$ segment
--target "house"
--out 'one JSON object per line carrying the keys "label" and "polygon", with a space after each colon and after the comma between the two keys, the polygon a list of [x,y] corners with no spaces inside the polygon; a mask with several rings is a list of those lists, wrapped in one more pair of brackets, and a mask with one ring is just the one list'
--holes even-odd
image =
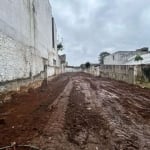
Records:
{"label": "house", "polygon": [[131,57],[138,55],[148,54],[149,53],[148,48],[144,47],[146,48],[137,49],[136,51],[119,51],[114,53],[110,55],[105,57],[104,60],[104,65],[122,65],[126,64]]}
{"label": "house", "polygon": [[146,54],[142,54],[141,56],[143,60],[135,61],[135,59],[136,55],[128,59],[126,63],[124,64],[127,65],[133,65],[146,64],[144,65],[149,64],[150,64],[150,53]]}

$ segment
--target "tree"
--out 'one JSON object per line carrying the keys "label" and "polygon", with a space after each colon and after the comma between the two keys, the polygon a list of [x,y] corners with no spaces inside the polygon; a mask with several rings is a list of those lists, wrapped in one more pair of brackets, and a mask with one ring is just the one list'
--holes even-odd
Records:
{"label": "tree", "polygon": [[91,65],[90,62],[86,62],[85,65],[85,66],[86,69],[90,68]]}
{"label": "tree", "polygon": [[136,55],[135,59],[133,60],[138,61],[142,61],[143,59],[143,57],[139,55]]}
{"label": "tree", "polygon": [[63,44],[62,43],[58,43],[57,46],[57,50],[60,51],[58,50],[62,51],[63,49]]}
{"label": "tree", "polygon": [[107,52],[102,52],[101,54],[100,52],[99,58],[99,62],[100,64],[104,64],[104,58],[109,55],[111,54]]}

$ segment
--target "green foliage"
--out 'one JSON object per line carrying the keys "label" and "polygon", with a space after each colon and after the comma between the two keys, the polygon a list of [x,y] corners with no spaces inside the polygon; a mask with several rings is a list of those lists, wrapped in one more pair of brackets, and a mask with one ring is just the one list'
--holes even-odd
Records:
{"label": "green foliage", "polygon": [[60,51],[58,50],[62,51],[63,49],[63,45],[64,44],[60,43],[58,44],[57,45],[57,50]]}
{"label": "green foliage", "polygon": [[111,54],[107,52],[102,52],[101,54],[100,52],[99,58],[99,62],[100,64],[104,64],[104,58],[109,55]]}
{"label": "green foliage", "polygon": [[90,68],[91,65],[90,62],[86,62],[85,65],[85,66],[86,69]]}
{"label": "green foliage", "polygon": [[135,59],[133,60],[138,61],[142,61],[143,59],[144,58],[139,55],[136,55]]}

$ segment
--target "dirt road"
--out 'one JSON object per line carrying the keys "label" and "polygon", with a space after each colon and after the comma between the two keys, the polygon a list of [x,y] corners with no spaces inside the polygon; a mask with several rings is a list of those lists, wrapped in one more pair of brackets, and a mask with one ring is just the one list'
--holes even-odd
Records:
{"label": "dirt road", "polygon": [[44,84],[39,88],[35,90],[31,89],[26,93],[14,94],[12,98],[11,103],[0,106],[0,147],[5,146],[15,141],[19,144],[29,144],[34,145],[44,150],[119,150],[150,150],[150,89],[143,89],[139,87],[108,79],[93,77],[89,75],[81,73],[70,73],[61,75],[51,81],[48,82],[48,85]]}

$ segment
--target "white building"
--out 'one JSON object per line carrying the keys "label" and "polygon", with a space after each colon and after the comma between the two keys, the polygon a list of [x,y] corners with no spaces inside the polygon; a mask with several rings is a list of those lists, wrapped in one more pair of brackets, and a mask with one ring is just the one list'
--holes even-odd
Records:
{"label": "white building", "polygon": [[52,15],[52,9],[49,0],[0,0],[0,93],[4,91],[17,90],[22,86],[27,86],[31,83],[38,81],[53,75],[59,73],[60,61],[58,56],[57,45],[57,32],[56,28],[55,21]]}
{"label": "white building", "polygon": [[104,64],[107,65],[123,65],[128,62],[128,60],[132,57],[137,55],[148,54],[149,52],[148,53],[148,48],[142,48],[135,51],[119,51],[114,53],[110,55],[105,57],[104,60]]}
{"label": "white building", "polygon": [[0,3],[0,82],[5,82],[14,80],[19,79],[23,79],[38,75],[40,72],[44,71],[46,65],[55,66],[59,66],[59,59],[57,51],[56,34],[56,27],[54,19],[52,16],[52,11],[51,6],[48,0],[1,0]]}
{"label": "white building", "polygon": [[127,65],[133,65],[146,64],[150,64],[150,53],[146,54],[141,55],[141,56],[143,59],[144,60],[136,61],[135,60],[136,55],[128,59],[128,61],[124,64]]}

